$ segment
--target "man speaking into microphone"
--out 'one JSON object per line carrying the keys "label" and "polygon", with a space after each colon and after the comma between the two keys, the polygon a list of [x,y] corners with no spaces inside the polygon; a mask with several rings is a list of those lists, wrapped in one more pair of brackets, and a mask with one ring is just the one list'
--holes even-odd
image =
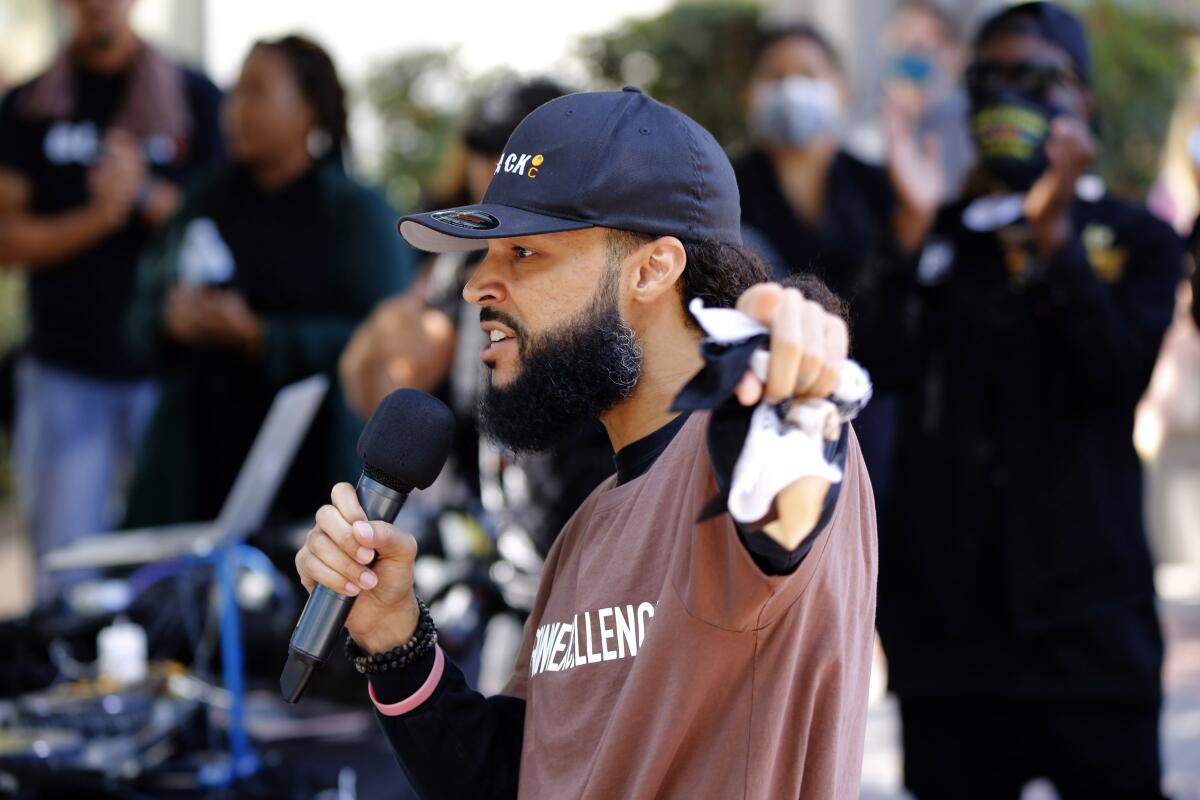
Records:
{"label": "man speaking into microphone", "polygon": [[692,120],[635,90],[570,95],[544,104],[524,120],[510,139],[482,204],[403,218],[399,230],[412,245],[433,252],[487,248],[487,254],[464,290],[490,340],[480,356],[489,372],[480,414],[483,432],[516,453],[545,449],[591,418],[604,423],[616,454],[616,474],[595,490],[566,525],[550,553],[511,681],[497,697],[476,694],[437,646],[433,621],[413,591],[414,539],[390,525],[365,519],[352,485],[338,484],[296,559],[302,580],[358,598],[348,620],[347,653],[365,675],[384,730],[413,785],[424,797],[619,798],[857,798],[872,653],[876,565],[874,512],[867,475],[849,424],[847,333],[835,299],[815,280],[790,289],[766,282],[766,270],[741,243],[739,198],[732,167],[714,138]]}

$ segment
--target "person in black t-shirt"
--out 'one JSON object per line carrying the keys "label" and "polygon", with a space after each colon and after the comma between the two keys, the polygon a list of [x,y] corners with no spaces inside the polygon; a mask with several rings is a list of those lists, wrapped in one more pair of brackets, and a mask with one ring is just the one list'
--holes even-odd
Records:
{"label": "person in black t-shirt", "polygon": [[[394,235],[395,213],[381,195],[352,179],[344,169],[347,123],[343,89],[329,55],[316,44],[297,35],[257,43],[248,54],[226,107],[226,132],[232,164],[190,190],[178,215],[140,263],[137,296],[129,317],[130,344],[164,369],[162,399],[140,451],[125,525],[129,527],[216,517],[278,389],[318,372],[335,379],[336,360],[354,328],[380,298],[405,288],[412,274],[412,251]],[[272,510],[272,522],[288,523],[308,514],[314,492],[332,476],[352,476],[362,469],[353,450],[363,423],[350,414],[336,388],[327,397],[281,487]]]}
{"label": "person in black t-shirt", "polygon": [[119,483],[155,402],[155,390],[145,365],[131,353],[119,331],[132,296],[136,260],[152,233],[176,211],[184,182],[222,157],[217,121],[220,92],[202,75],[176,66],[135,35],[129,24],[130,2],[91,3],[75,0],[63,4],[73,23],[73,39],[44,74],[10,92],[0,103],[0,264],[20,265],[29,272],[30,335],[26,352],[17,369],[16,471],[24,515],[38,555],[74,538],[111,527],[120,508]]}

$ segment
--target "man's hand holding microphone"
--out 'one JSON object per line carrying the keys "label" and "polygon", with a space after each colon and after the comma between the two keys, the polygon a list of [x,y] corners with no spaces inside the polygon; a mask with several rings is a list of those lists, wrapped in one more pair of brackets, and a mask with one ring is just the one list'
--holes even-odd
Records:
{"label": "man's hand holding microphone", "polygon": [[316,526],[311,529],[296,557],[296,564],[302,583],[311,592],[318,583],[340,594],[357,598],[344,626],[362,650],[368,653],[385,652],[409,640],[417,627],[419,612],[413,588],[413,567],[418,548],[414,537],[387,522],[368,520],[353,486],[348,483],[339,483],[332,489],[331,502],[316,513]]}
{"label": "man's hand holding microphone", "polygon": [[[296,557],[297,570],[310,596],[289,642],[289,657],[280,679],[281,693],[291,703],[299,700],[316,669],[327,660],[345,626],[365,656],[387,652],[411,643],[423,613],[413,591],[413,566],[417,548],[415,538],[392,525],[412,489],[428,487],[437,477],[447,459],[453,437],[454,416],[442,402],[425,393],[403,388],[385,397],[364,428],[358,444],[358,454],[365,466],[356,486],[341,482],[332,489],[331,504],[322,507],[316,516],[316,523]],[[437,641],[432,622],[426,619],[428,635],[425,646]]]}

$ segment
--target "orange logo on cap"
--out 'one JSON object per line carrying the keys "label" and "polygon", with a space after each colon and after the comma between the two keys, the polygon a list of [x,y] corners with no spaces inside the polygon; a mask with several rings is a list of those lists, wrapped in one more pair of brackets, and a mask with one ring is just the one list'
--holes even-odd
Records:
{"label": "orange logo on cap", "polygon": [[[544,161],[544,156],[540,154],[533,156],[526,154],[520,154],[515,153],[502,154],[495,167],[494,175],[498,175],[501,171],[512,174],[526,175],[530,178],[535,178],[539,167]],[[527,169],[526,164],[531,164]]]}

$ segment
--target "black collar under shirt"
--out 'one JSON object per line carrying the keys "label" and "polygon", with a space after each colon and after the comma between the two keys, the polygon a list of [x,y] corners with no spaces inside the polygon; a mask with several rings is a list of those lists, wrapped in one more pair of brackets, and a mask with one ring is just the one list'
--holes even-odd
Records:
{"label": "black collar under shirt", "polygon": [[651,433],[619,450],[613,457],[617,474],[617,485],[624,484],[646,473],[652,466],[658,457],[669,445],[688,418],[690,413],[681,413],[668,423]]}

